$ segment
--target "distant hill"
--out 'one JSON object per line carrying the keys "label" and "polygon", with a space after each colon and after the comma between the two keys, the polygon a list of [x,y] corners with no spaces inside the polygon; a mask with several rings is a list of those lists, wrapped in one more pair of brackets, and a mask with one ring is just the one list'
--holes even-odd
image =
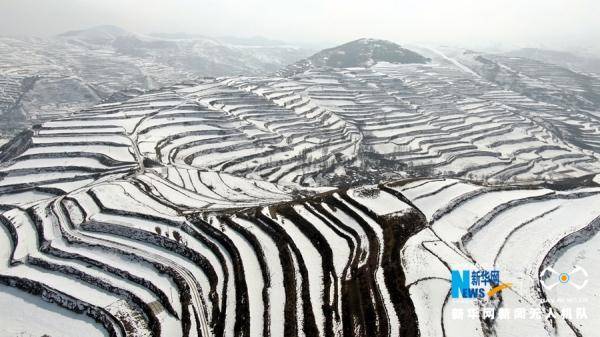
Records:
{"label": "distant hill", "polygon": [[430,59],[408,49],[403,48],[397,44],[386,40],[363,38],[336,47],[323,50],[306,59],[300,61],[279,72],[283,75],[292,75],[296,73],[302,72],[312,67],[329,67],[338,68],[361,67],[369,67],[379,62],[385,62],[398,64],[417,63],[428,63]]}
{"label": "distant hill", "polygon": [[116,39],[125,36],[131,35],[133,34],[119,27],[110,25],[104,25],[100,26],[97,26],[86,29],[68,31],[57,36],[68,39],[71,38],[90,43],[99,44],[103,44],[110,43]]}
{"label": "distant hill", "polygon": [[549,50],[533,48],[523,48],[506,53],[507,56],[523,57],[543,62],[550,63],[562,66],[576,71],[590,73],[600,74],[600,58],[588,57],[584,57],[567,52],[561,51]]}
{"label": "distant hill", "polygon": [[374,39],[360,39],[336,47],[324,50],[308,58],[315,66],[344,67],[368,67],[378,62],[401,63],[427,63],[429,59],[413,51],[403,48],[399,45],[390,41]]}
{"label": "distant hill", "polygon": [[262,38],[242,39],[229,38],[228,41],[199,35],[181,34],[161,34],[147,35],[134,33],[119,27],[105,25],[79,30],[73,30],[47,38],[0,38],[0,131],[0,135],[11,135],[29,125],[85,108],[103,101],[123,96],[128,97],[130,92],[151,90],[198,78],[239,75],[263,75],[272,73],[285,66],[311,55],[313,51]]}
{"label": "distant hill", "polygon": [[222,37],[218,37],[217,40],[226,43],[242,46],[271,46],[269,47],[288,45],[286,42],[282,41],[269,39],[261,36],[246,37],[224,36]]}
{"label": "distant hill", "polygon": [[211,37],[199,34],[193,34],[180,32],[178,33],[152,33],[148,36],[164,39],[194,39],[198,40],[202,39],[211,40],[222,43],[239,46],[261,46],[266,47],[285,46],[289,46],[290,44],[283,41],[269,39],[261,36],[245,37],[227,36],[215,37]]}

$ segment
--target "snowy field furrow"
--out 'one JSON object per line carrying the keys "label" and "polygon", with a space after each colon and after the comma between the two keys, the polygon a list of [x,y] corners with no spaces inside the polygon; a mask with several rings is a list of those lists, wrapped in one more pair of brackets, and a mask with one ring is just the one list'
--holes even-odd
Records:
{"label": "snowy field furrow", "polygon": [[[348,44],[364,51],[362,64],[342,67],[351,50],[327,50],[271,75],[191,78],[182,73],[170,76],[186,83],[147,91],[132,89],[104,98],[87,86],[84,92],[102,103],[64,109],[50,104],[25,119],[35,125],[9,140],[2,135],[0,151],[0,291],[0,335],[204,337],[245,336],[356,336],[595,336],[598,292],[592,281],[598,276],[600,173],[599,79],[559,66],[522,58],[441,47],[437,50],[417,47],[419,54],[380,40],[362,39]],[[462,298],[452,286],[458,271],[482,272],[498,269],[499,280],[484,283],[476,298]],[[10,68],[0,76],[0,99],[13,99],[28,70]],[[144,82],[160,84],[171,68],[154,69],[158,61],[108,53],[115,60],[144,63]],[[374,50],[387,46],[411,59],[409,63],[380,62]],[[563,301],[563,296],[586,299],[587,315],[567,315],[571,304]],[[504,311],[534,313],[531,318],[507,319],[499,317]],[[55,85],[85,80],[83,73],[71,79],[55,79]],[[93,83],[119,87],[115,82],[101,76]],[[139,83],[128,71],[120,81]],[[553,318],[546,317],[555,308],[564,315]],[[555,289],[545,286],[561,277]],[[3,47],[16,44],[0,38]],[[71,58],[83,57],[77,47]],[[42,77],[34,84],[49,85]]]}

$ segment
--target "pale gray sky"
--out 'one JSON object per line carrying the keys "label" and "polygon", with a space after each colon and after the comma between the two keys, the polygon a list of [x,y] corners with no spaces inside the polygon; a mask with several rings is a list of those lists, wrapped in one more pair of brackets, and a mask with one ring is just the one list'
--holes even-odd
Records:
{"label": "pale gray sky", "polygon": [[600,1],[596,0],[372,0],[366,1],[348,0],[96,0],[0,0],[0,35],[50,35],[70,30],[105,24],[117,25],[131,31],[142,33],[159,32],[182,32],[216,36],[230,35],[243,37],[256,35],[292,42],[341,42],[361,37],[386,38],[400,43],[423,42],[457,44],[468,46],[485,45],[498,45],[570,48],[598,49],[600,38]]}

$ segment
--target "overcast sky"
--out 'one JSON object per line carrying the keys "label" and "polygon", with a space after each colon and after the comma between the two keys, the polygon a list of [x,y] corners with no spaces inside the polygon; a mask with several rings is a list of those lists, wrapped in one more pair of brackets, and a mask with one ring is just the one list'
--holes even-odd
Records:
{"label": "overcast sky", "polygon": [[105,24],[116,25],[137,33],[164,32],[182,32],[216,36],[260,36],[292,42],[342,42],[361,37],[385,38],[401,43],[443,43],[468,46],[487,45],[550,47],[561,49],[575,46],[597,50],[600,39],[600,0],[371,0],[367,1],[347,0],[106,0],[0,0],[0,35],[51,35],[70,30]]}

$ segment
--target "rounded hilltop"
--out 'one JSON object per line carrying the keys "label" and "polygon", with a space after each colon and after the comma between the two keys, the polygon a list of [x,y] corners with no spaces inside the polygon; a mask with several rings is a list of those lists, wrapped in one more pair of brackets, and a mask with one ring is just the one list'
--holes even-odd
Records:
{"label": "rounded hilltop", "polygon": [[331,48],[322,50],[312,56],[297,62],[285,68],[277,74],[289,77],[313,68],[325,67],[338,68],[370,67],[380,62],[384,62],[396,64],[422,63],[428,63],[430,59],[390,41],[386,40],[370,38],[362,38]]}

